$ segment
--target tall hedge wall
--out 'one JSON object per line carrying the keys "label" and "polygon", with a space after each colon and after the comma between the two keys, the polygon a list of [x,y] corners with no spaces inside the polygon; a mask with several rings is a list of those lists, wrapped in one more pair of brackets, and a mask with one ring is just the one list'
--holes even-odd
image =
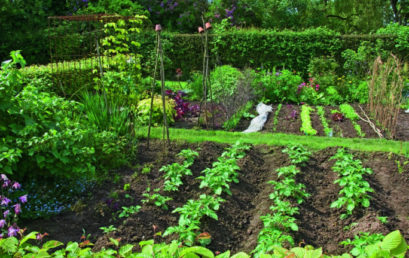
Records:
{"label": "tall hedge wall", "polygon": [[[259,30],[238,30],[216,35],[209,34],[211,54],[211,67],[223,64],[229,64],[239,68],[247,67],[260,68],[285,67],[305,74],[311,58],[330,55],[335,57],[338,62],[343,63],[341,52],[347,49],[356,50],[362,41],[368,41],[378,48],[394,52],[399,52],[395,48],[395,35],[388,34],[382,35],[340,35],[325,29],[319,28],[298,32],[282,32]],[[202,45],[203,35],[166,33],[161,34],[166,57],[165,61],[167,73],[171,78],[175,76],[175,68],[181,68],[187,74],[191,71],[202,70],[203,49]],[[152,65],[155,36],[155,32],[145,32],[140,35],[139,40],[142,44],[140,51],[143,55],[143,66],[149,71]]]}

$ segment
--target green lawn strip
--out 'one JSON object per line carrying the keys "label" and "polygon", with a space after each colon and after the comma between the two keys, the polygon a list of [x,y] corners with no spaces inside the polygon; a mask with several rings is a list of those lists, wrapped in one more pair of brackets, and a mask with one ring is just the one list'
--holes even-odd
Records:
{"label": "green lawn strip", "polygon": [[[239,140],[245,143],[256,145],[262,144],[284,146],[290,144],[301,144],[315,150],[323,149],[329,147],[346,147],[355,150],[373,152],[371,151],[391,152],[402,155],[409,154],[409,142],[405,142],[381,139],[346,138],[332,137],[310,136],[275,133],[253,133],[229,132],[216,130],[212,131],[202,130],[184,129],[170,128],[170,136],[171,140],[182,140],[190,142],[198,142],[209,141],[232,144]],[[151,138],[162,138],[162,127],[156,127],[151,129]],[[135,136],[143,138],[147,137],[147,127],[140,127],[135,130]]]}

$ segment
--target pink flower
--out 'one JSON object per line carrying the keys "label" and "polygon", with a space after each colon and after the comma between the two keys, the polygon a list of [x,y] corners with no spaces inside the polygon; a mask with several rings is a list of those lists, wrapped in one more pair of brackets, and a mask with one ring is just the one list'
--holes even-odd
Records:
{"label": "pink flower", "polygon": [[13,236],[17,236],[17,234],[19,230],[19,229],[18,227],[10,226],[8,230],[8,235],[9,237]]}
{"label": "pink flower", "polygon": [[6,221],[3,219],[1,219],[0,222],[0,228],[2,228],[6,225]]}
{"label": "pink flower", "polygon": [[162,29],[160,24],[156,24],[155,27],[155,31],[158,32],[162,30],[160,29]]}
{"label": "pink flower", "polygon": [[21,187],[21,185],[17,182],[15,182],[12,186],[13,189],[20,189]]}
{"label": "pink flower", "polygon": [[15,210],[15,214],[19,215],[17,214],[21,213],[21,204],[18,203],[14,205],[13,206]]}
{"label": "pink flower", "polygon": [[7,176],[5,174],[1,174],[1,178],[5,181],[8,181],[9,180]]}
{"label": "pink flower", "polygon": [[205,25],[206,30],[208,30],[212,28],[212,26],[210,22],[207,22]]}
{"label": "pink flower", "polygon": [[2,197],[1,204],[2,205],[6,206],[12,201],[6,197]]}
{"label": "pink flower", "polygon": [[24,195],[19,197],[20,202],[22,203],[26,203],[27,201],[27,194]]}
{"label": "pink flower", "polygon": [[205,30],[201,27],[198,27],[198,31],[199,33],[203,33],[204,31]]}

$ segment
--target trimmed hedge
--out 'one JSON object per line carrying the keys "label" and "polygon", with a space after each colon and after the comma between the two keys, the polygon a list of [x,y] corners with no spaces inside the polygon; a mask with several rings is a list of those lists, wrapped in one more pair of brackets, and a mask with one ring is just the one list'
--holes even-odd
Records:
{"label": "trimmed hedge", "polygon": [[[209,47],[212,51],[217,47],[217,53],[211,52],[210,68],[214,68],[217,65],[223,65],[228,64],[238,68],[250,67],[255,68],[285,68],[299,72],[304,76],[307,74],[307,67],[312,57],[333,56],[341,64],[345,63],[340,54],[345,50],[350,49],[357,50],[362,41],[368,41],[379,49],[396,52],[403,57],[408,57],[395,48],[395,41],[398,37],[394,34],[370,35],[342,35],[323,28],[317,28],[300,32],[286,31],[281,32],[264,30],[235,30],[216,35],[209,34]],[[198,34],[180,34],[163,32],[162,37],[165,55],[168,59],[165,63],[167,74],[174,80],[176,68],[181,68],[186,79],[191,71],[202,70],[202,36]],[[141,44],[140,52],[143,56],[143,64],[146,73],[150,71],[155,43],[155,33],[145,31],[139,35],[138,40]]]}
{"label": "trimmed hedge", "polygon": [[[347,49],[357,50],[362,41],[367,41],[377,50],[392,51],[407,61],[409,55],[407,51],[403,51],[399,44],[400,34],[390,31],[394,34],[386,34],[384,30],[378,34],[368,35],[341,35],[330,30],[322,28],[316,28],[300,32],[286,31],[279,32],[275,31],[250,29],[251,30],[234,30],[219,34],[209,34],[211,54],[210,66],[212,70],[217,65],[228,64],[238,68],[250,67],[255,68],[261,67],[270,69],[274,67],[290,69],[299,72],[303,77],[307,77],[307,68],[312,57],[333,56],[340,65],[344,63],[341,53]],[[203,57],[202,34],[180,34],[168,32],[162,32],[162,41],[165,57],[166,80],[176,80],[176,69],[181,68],[183,72],[182,79],[188,79],[192,71],[202,71]],[[144,75],[152,76],[154,64],[155,46],[156,35],[154,31],[144,31],[137,35],[137,40],[142,46],[135,51],[143,55],[141,62]],[[96,62],[92,62],[94,66],[90,69],[81,68],[81,77],[85,79],[79,83],[70,76],[66,76],[67,82],[61,84],[69,89],[67,95],[74,92],[85,84],[92,83],[92,78],[98,75],[92,73],[92,68],[96,69]],[[28,68],[26,75],[30,78],[37,76],[42,73],[51,74],[55,73],[48,64],[37,71],[37,67]],[[79,69],[72,65],[64,69],[68,74],[74,74]]]}

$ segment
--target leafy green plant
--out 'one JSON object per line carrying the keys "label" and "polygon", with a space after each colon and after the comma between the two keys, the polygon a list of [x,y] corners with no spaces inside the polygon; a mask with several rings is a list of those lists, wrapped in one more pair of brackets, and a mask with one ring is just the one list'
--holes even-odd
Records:
{"label": "leafy green plant", "polygon": [[177,155],[184,158],[184,161],[182,165],[178,163],[173,163],[169,165],[163,166],[159,171],[163,172],[165,180],[164,183],[164,191],[178,191],[179,186],[183,184],[181,177],[193,174],[189,168],[193,163],[196,156],[197,158],[199,154],[197,152],[190,149],[186,149],[182,151]]}
{"label": "leafy green plant", "polygon": [[300,131],[306,134],[307,135],[316,135],[317,133],[317,131],[316,130],[312,128],[310,113],[311,112],[315,110],[311,107],[307,105],[302,105],[301,109],[300,118],[301,116],[302,125],[300,129]]}
{"label": "leafy green plant", "polygon": [[311,195],[304,191],[305,187],[303,184],[298,184],[295,182],[295,178],[299,171],[294,165],[285,167],[282,167],[276,170],[278,173],[278,177],[282,179],[279,181],[270,181],[268,182],[274,186],[274,191],[270,194],[269,198],[273,200],[273,205],[269,207],[273,214],[269,214],[260,217],[264,226],[259,233],[257,245],[252,252],[257,258],[262,254],[266,254],[275,250],[276,247],[280,247],[285,243],[292,245],[294,245],[294,238],[288,233],[292,231],[298,231],[298,226],[296,223],[296,218],[292,216],[299,214],[299,210],[298,207],[293,207],[289,200],[295,199],[298,204],[301,204],[304,200],[304,198],[308,198]]}
{"label": "leafy green plant", "polygon": [[176,214],[176,212],[180,214],[179,221],[178,225],[167,228],[163,235],[164,236],[170,235],[175,233],[179,235],[179,241],[189,246],[193,245],[200,229],[200,221],[205,215],[213,219],[218,220],[218,217],[216,213],[220,206],[220,203],[225,201],[219,197],[215,197],[202,194],[198,200],[188,200],[184,206],[175,209],[171,212]]}
{"label": "leafy green plant", "polygon": [[307,150],[304,146],[295,144],[289,144],[288,147],[282,150],[283,153],[287,153],[292,163],[293,164],[302,166],[308,161],[312,154],[309,150]]}
{"label": "leafy green plant", "polygon": [[103,232],[105,234],[116,231],[118,229],[116,228],[112,225],[111,225],[107,227],[100,227],[100,228]]}
{"label": "leafy green plant", "polygon": [[272,131],[275,132],[277,128],[278,123],[278,119],[280,111],[282,107],[282,106],[281,102],[280,104],[278,104],[277,108],[274,114],[273,122],[273,126]]}
{"label": "leafy green plant", "polygon": [[249,113],[249,112],[254,105],[255,104],[251,101],[248,101],[245,105],[240,108],[237,112],[226,121],[223,124],[223,128],[226,130],[231,130],[235,128],[238,124],[242,118],[251,118],[255,116]]}
{"label": "leafy green plant", "polygon": [[340,111],[343,113],[346,118],[350,119],[357,133],[360,137],[365,137],[365,133],[362,132],[361,128],[357,122],[355,122],[359,119],[359,115],[357,114],[352,106],[348,104],[343,104],[339,106]]}
{"label": "leafy green plant", "polygon": [[341,214],[341,219],[344,219],[351,215],[354,209],[360,205],[365,208],[370,206],[370,196],[367,194],[375,191],[370,186],[368,182],[363,179],[363,176],[367,174],[372,174],[372,170],[368,168],[363,168],[361,160],[355,160],[352,154],[348,153],[343,149],[339,149],[335,155],[330,159],[335,159],[337,160],[332,168],[334,172],[338,173],[340,177],[333,182],[338,183],[342,188],[339,193],[339,198],[331,204],[331,208],[339,208],[346,207],[346,213]]}
{"label": "leafy green plant", "polygon": [[212,168],[207,168],[203,170],[204,176],[200,176],[197,178],[201,180],[200,188],[208,187],[208,188],[212,189],[215,195],[221,195],[224,191],[231,196],[230,186],[229,186],[231,182],[238,183],[238,172],[237,172],[240,168],[237,163],[237,159],[244,157],[245,153],[244,151],[250,148],[248,145],[243,144],[237,141],[232,147],[227,150],[219,157],[217,161],[212,164]]}
{"label": "leafy green plant", "polygon": [[405,167],[408,163],[409,165],[409,161],[404,161],[402,165],[401,162],[399,160],[395,160],[396,165],[397,163],[398,173],[401,174],[404,172],[404,165]]}
{"label": "leafy green plant", "polygon": [[[136,118],[139,124],[144,125],[148,125],[149,121],[150,108],[151,98],[147,98],[142,100],[141,100],[133,110],[135,112]],[[162,123],[163,117],[162,97],[155,94],[152,109],[152,121],[153,125],[157,125]],[[175,104],[174,100],[168,97],[165,97],[166,107],[166,111],[167,119],[169,124],[173,124],[175,121],[174,119],[176,115]]]}
{"label": "leafy green plant", "polygon": [[167,202],[171,200],[172,200],[172,198],[165,196],[163,196],[157,192],[161,191],[160,190],[160,188],[157,188],[153,190],[154,194],[150,194],[148,193],[152,190],[148,187],[145,192],[145,193],[141,194],[147,199],[142,199],[141,202],[144,203],[153,203],[155,206],[160,207],[165,210],[168,210],[168,207],[166,203]]}
{"label": "leafy green plant", "polygon": [[219,66],[215,68],[215,70],[211,72],[210,76],[213,100],[218,103],[222,102],[223,100],[232,96],[235,94],[238,82],[243,76],[241,72],[237,69],[231,66],[227,65],[222,65],[224,66]]}
{"label": "leafy green plant", "polygon": [[351,245],[355,247],[349,252],[353,255],[356,256],[364,256],[366,253],[365,248],[369,245],[371,245],[377,243],[381,241],[385,238],[382,234],[373,234],[361,232],[357,235],[355,235],[353,240],[349,239],[340,243],[341,245],[346,246],[347,246]]}
{"label": "leafy green plant", "polygon": [[325,112],[324,107],[321,106],[317,106],[316,109],[321,121],[322,125],[324,129],[324,132],[326,136],[330,136],[330,138],[333,134],[333,132],[332,128],[329,127],[328,122],[325,116]]}
{"label": "leafy green plant", "polygon": [[119,214],[119,218],[128,217],[133,214],[138,213],[141,208],[141,206],[137,205],[133,205],[135,206],[124,207],[126,206],[122,207],[122,211]]}
{"label": "leafy green plant", "polygon": [[378,216],[377,219],[383,224],[387,224],[388,222],[388,217],[386,216]]}

